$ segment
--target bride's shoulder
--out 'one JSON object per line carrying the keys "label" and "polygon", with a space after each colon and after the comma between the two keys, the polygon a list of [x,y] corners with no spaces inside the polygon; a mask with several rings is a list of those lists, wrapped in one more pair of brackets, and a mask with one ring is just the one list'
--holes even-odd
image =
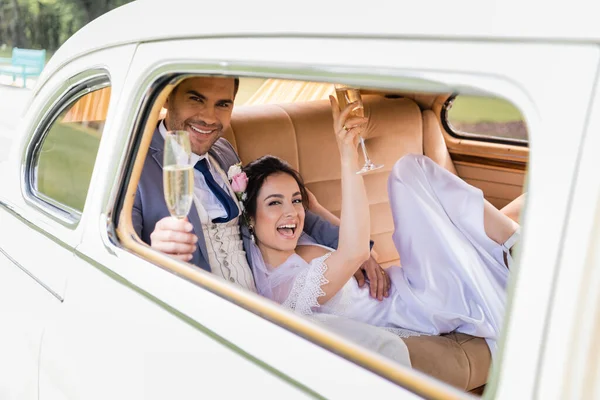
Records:
{"label": "bride's shoulder", "polygon": [[305,262],[310,263],[313,259],[324,256],[326,254],[331,252],[331,250],[320,246],[314,245],[300,245],[296,247],[296,252]]}

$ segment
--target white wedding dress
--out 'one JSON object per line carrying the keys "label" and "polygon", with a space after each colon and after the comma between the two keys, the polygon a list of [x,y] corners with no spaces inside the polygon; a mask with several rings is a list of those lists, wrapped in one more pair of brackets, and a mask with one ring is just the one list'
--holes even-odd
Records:
{"label": "white wedding dress", "polygon": [[[506,298],[505,288],[509,272],[503,261],[503,247],[489,238],[484,231],[483,218],[483,196],[480,190],[469,185],[425,156],[407,155],[397,162],[389,176],[388,190],[395,227],[393,240],[400,255],[402,266],[387,268],[392,284],[389,295],[381,302],[370,297],[369,291],[359,288],[355,279],[351,278],[336,295],[323,305],[319,305],[317,299],[324,294],[320,287],[328,282],[324,277],[329,253],[308,263],[295,253],[283,264],[274,268],[265,265],[256,247],[253,251],[253,266],[258,292],[303,315],[322,313],[344,317],[390,330],[402,337],[420,334],[435,335],[455,331],[485,338],[493,355],[504,315]],[[308,244],[309,240],[303,238],[299,244]]]}

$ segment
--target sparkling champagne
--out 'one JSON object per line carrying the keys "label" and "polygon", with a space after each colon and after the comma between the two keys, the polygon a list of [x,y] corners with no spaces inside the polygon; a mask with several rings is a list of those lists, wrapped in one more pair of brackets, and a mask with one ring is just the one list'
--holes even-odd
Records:
{"label": "sparkling champagne", "polygon": [[360,94],[360,92],[358,89],[346,87],[336,87],[336,96],[338,100],[340,110],[343,110],[348,104],[352,103],[356,103],[356,107],[350,112],[350,117],[364,117],[364,108]]}
{"label": "sparkling champagne", "polygon": [[[349,114],[349,118],[356,117],[363,117],[365,116],[363,104],[359,89],[358,89],[341,84],[335,84],[336,95],[340,109],[343,110],[349,104],[354,102],[355,106]],[[359,141],[365,162],[364,166],[356,174],[362,174],[377,170],[383,167],[383,165],[375,165],[369,158],[363,136],[359,136]]]}
{"label": "sparkling champagne", "polygon": [[165,199],[169,211],[172,216],[179,218],[183,218],[187,216],[191,207],[193,200],[193,189],[194,185],[193,168],[190,164],[182,166],[176,165],[170,165],[163,168],[163,179]]}

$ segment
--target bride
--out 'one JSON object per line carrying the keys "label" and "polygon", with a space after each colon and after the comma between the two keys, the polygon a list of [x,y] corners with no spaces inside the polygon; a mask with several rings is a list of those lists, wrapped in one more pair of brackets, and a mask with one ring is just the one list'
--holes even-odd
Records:
{"label": "bride", "polygon": [[394,166],[387,182],[395,228],[393,240],[402,259],[402,267],[391,267],[387,270],[391,280],[389,295],[381,302],[369,296],[368,291],[361,290],[352,275],[369,256],[370,219],[366,192],[362,176],[355,173],[359,169],[357,141],[366,123],[366,118],[349,117],[353,103],[340,111],[335,98],[330,97],[334,122],[334,130],[341,158],[342,204],[338,249],[323,248],[302,234],[308,193],[299,174],[283,161],[269,155],[251,163],[244,169],[249,179],[244,199],[248,224],[256,244],[250,251],[257,289],[259,293],[303,315],[318,313],[340,316],[383,328],[405,330],[434,335],[456,331],[485,338],[493,355],[504,313],[506,299],[505,288],[512,259],[509,251],[518,237],[518,225],[484,200],[481,192],[423,155],[404,155]]}

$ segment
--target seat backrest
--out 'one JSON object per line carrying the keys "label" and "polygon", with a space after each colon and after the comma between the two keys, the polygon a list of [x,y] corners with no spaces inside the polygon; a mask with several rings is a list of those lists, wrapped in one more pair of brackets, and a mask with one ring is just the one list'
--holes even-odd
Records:
{"label": "seat backrest", "polygon": [[[286,160],[301,173],[309,190],[313,192],[323,206],[339,216],[341,205],[341,184],[340,159],[334,135],[330,105],[328,101],[270,105],[242,106],[235,109],[230,130],[224,135],[235,147],[244,164],[266,154],[271,154]],[[387,191],[387,178],[395,162],[403,155],[409,153],[423,154],[423,123],[421,110],[414,101],[407,99],[389,99],[374,95],[364,95],[363,100],[365,107],[365,115],[369,117],[365,140],[370,157],[377,163],[384,163],[384,168],[364,176],[368,192],[371,216],[371,234],[379,260],[383,265],[398,264],[399,257],[392,241],[393,225]]]}
{"label": "seat backrest", "polygon": [[44,67],[46,54],[46,50],[22,49],[18,48],[14,48],[12,54],[12,61],[11,61],[13,65],[22,65],[37,68],[41,71]]}

